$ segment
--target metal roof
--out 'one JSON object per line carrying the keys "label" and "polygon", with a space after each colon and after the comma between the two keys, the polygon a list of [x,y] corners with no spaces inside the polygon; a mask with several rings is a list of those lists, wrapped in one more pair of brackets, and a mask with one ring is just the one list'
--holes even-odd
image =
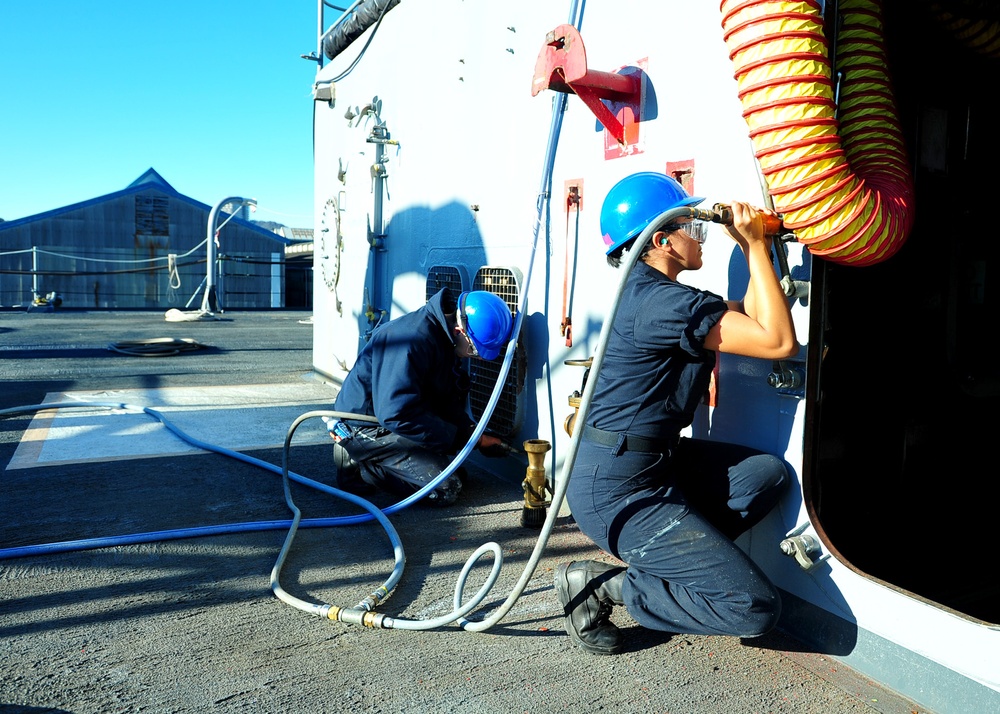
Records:
{"label": "metal roof", "polygon": [[[201,209],[208,213],[213,207],[181,194],[175,189],[157,172],[150,168],[141,175],[124,189],[83,201],[18,219],[0,222],[0,232],[35,222],[50,219],[74,211],[126,196],[139,194],[154,189]],[[287,246],[295,241],[234,215],[232,221],[267,238]]]}

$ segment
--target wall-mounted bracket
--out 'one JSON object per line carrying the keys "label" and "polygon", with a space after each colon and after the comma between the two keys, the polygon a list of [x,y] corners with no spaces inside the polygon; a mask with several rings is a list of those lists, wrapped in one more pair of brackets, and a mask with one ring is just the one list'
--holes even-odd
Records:
{"label": "wall-mounted bracket", "polygon": [[805,523],[788,533],[785,539],[780,542],[780,551],[788,556],[793,557],[802,569],[808,572],[815,569],[824,562],[830,559],[830,554],[822,552],[822,548],[819,540],[816,536],[804,532],[809,525]]}
{"label": "wall-mounted bracket", "polygon": [[588,70],[584,43],[578,30],[572,25],[564,24],[547,33],[545,42],[537,58],[532,84],[532,96],[536,96],[546,88],[559,92],[576,94],[585,104],[619,144],[625,145],[625,127],[601,100],[610,100],[639,105],[641,98],[641,80],[637,76],[592,70]]}

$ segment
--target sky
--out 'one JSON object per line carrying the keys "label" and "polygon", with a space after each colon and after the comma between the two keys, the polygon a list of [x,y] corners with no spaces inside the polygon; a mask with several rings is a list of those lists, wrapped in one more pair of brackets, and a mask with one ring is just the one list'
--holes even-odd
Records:
{"label": "sky", "polygon": [[[122,190],[151,167],[180,193],[211,206],[229,196],[254,197],[259,203],[253,219],[306,228],[313,228],[312,85],[318,64],[299,56],[317,51],[318,0],[169,0],[165,2],[138,2],[134,0],[0,0],[0,219],[14,220]],[[327,28],[341,13],[328,7],[324,24]]]}

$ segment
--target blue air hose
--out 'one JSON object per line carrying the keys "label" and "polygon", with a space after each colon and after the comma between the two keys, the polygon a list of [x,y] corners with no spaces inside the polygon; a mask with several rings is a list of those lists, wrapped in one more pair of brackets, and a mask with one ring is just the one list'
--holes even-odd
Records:
{"label": "blue air hose", "polygon": [[[46,544],[0,549],[0,559],[4,559],[168,540],[287,528],[293,523],[288,520],[270,520],[168,530],[126,535],[85,539]],[[142,411],[156,418],[168,429],[184,441],[197,447],[227,456],[281,475],[284,471],[271,464],[247,455],[201,441],[185,433],[173,424],[161,413],[153,408],[114,402],[60,402],[26,406],[0,410],[0,418],[48,409],[93,408],[106,408]],[[364,499],[292,472],[288,472],[289,478],[302,484],[344,499],[369,511],[369,515],[308,519],[301,521],[301,527],[325,527],[357,524],[377,520],[394,535],[394,531],[385,516],[403,507],[398,504],[381,511]],[[371,419],[363,415],[351,415],[355,418]]]}
{"label": "blue air hose", "polygon": [[[291,439],[299,424],[310,417],[331,416],[374,422],[374,418],[364,415],[333,411],[309,412],[298,417],[286,433],[281,469],[259,459],[196,439],[181,430],[156,409],[116,402],[73,402],[39,404],[0,410],[0,418],[48,409],[105,408],[141,411],[154,417],[179,438],[199,448],[233,458],[281,475],[286,502],[293,513],[293,520],[262,521],[159,531],[0,549],[0,560],[6,559],[196,537],[268,530],[290,529],[271,573],[271,590],[282,601],[310,614],[348,622],[362,613],[370,611],[387,598],[402,576],[405,555],[400,537],[386,516],[402,509],[412,498],[381,510],[365,499],[289,471],[287,465]],[[293,539],[299,527],[329,527],[363,523],[376,519],[388,536],[394,552],[394,568],[384,583],[354,607],[344,609],[325,604],[310,603],[289,594],[280,585],[279,576]],[[403,629],[430,629],[457,620],[480,605],[497,579],[502,562],[502,551],[497,543],[487,543],[471,555],[463,570],[456,589],[456,602],[460,601],[466,577],[473,564],[489,551],[494,554],[494,562],[489,577],[477,594],[464,605],[457,604],[454,613],[427,621],[395,620],[393,626]],[[292,499],[288,483],[292,480],[346,500],[368,511],[368,515],[364,515],[302,520],[300,511]]]}

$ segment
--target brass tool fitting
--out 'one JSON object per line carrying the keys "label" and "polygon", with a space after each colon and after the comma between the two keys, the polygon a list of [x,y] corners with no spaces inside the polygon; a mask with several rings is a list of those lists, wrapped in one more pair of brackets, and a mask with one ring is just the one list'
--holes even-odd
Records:
{"label": "brass tool fitting", "polygon": [[525,495],[521,521],[524,527],[541,527],[545,521],[546,513],[545,509],[551,503],[551,499],[546,496],[549,492],[544,462],[544,456],[551,448],[551,444],[547,440],[533,439],[523,441],[523,446],[529,462],[526,471],[523,487]]}

